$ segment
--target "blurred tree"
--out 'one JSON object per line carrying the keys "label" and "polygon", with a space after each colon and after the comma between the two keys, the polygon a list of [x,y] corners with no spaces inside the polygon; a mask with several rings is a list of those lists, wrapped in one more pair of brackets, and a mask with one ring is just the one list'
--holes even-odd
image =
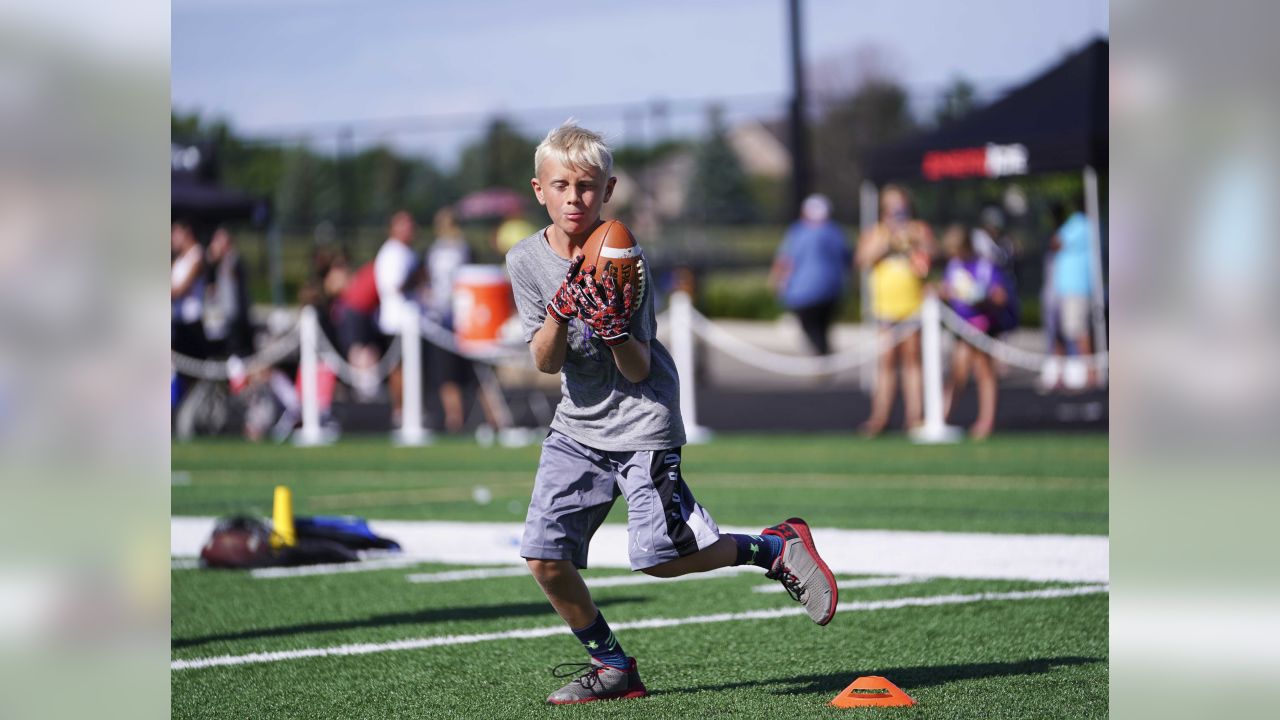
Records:
{"label": "blurred tree", "polygon": [[686,217],[692,221],[710,224],[741,224],[755,221],[758,215],[748,178],[736,154],[729,143],[721,107],[713,107],[709,114],[710,136],[696,149],[694,170],[685,207]]}
{"label": "blurred tree", "polygon": [[974,85],[962,76],[956,76],[943,92],[934,113],[934,120],[941,125],[958,119],[969,113],[975,107],[976,93]]}
{"label": "blurred tree", "polygon": [[915,129],[916,125],[910,113],[906,91],[893,80],[882,77],[867,77],[852,95],[830,102],[814,126],[814,146],[817,190],[826,194],[832,199],[835,219],[845,222],[852,222],[858,219],[860,185],[865,176],[864,165],[868,153],[876,147],[897,140]]}
{"label": "blurred tree", "polygon": [[305,147],[300,146],[288,150],[285,154],[283,175],[275,190],[274,197],[277,219],[281,226],[288,229],[300,229],[308,232],[320,221],[337,222],[339,218],[341,195],[338,178],[337,164],[334,160],[317,155]]}
{"label": "blurred tree", "polygon": [[521,134],[510,122],[502,118],[495,118],[489,125],[483,137],[465,147],[461,153],[458,168],[453,178],[459,196],[474,191],[492,187],[504,187],[523,192],[528,190],[530,179],[533,175],[532,159],[537,143]]}
{"label": "blurred tree", "polygon": [[185,113],[174,111],[171,115],[171,136],[175,142],[207,142],[214,146],[216,166],[215,175],[224,185],[259,195],[273,196],[284,174],[285,151],[278,146],[253,143],[239,137],[225,120],[215,118],[206,121],[197,112]]}
{"label": "blurred tree", "polygon": [[652,145],[625,145],[614,148],[613,153],[615,167],[623,168],[632,173],[640,172],[651,163],[689,149],[691,143],[681,140],[664,140]]}

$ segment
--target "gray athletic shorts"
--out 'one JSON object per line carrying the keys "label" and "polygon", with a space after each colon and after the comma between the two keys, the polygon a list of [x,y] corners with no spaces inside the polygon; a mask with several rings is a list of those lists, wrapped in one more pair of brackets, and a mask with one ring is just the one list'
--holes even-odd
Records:
{"label": "gray athletic shorts", "polygon": [[552,429],[544,441],[521,544],[521,556],[528,559],[570,560],[579,568],[586,568],[589,542],[619,495],[624,496],[628,510],[628,545],[631,568],[636,571],[695,553],[715,543],[720,531],[712,518],[696,501],[680,473],[681,448],[654,451],[610,452],[590,448]]}

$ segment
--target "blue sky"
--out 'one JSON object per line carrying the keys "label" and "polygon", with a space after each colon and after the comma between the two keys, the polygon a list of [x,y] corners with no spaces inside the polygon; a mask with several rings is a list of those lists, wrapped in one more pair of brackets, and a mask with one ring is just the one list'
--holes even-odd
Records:
{"label": "blue sky", "polygon": [[[785,0],[662,0],[561,3],[518,1],[172,0],[172,98],[175,108],[226,117],[247,134],[307,130],[323,135],[337,124],[356,121],[360,141],[386,140],[448,159],[459,144],[474,136],[477,116],[502,110],[531,128],[554,125],[569,111],[586,122],[622,126],[621,110],[599,107],[659,99],[734,98],[729,107],[743,113],[771,113],[789,90]],[[1106,0],[803,0],[806,61],[840,74],[862,48],[874,47],[883,66],[923,98],[959,73],[990,89],[1021,80],[1108,28]],[[437,116],[436,122],[406,119]]]}

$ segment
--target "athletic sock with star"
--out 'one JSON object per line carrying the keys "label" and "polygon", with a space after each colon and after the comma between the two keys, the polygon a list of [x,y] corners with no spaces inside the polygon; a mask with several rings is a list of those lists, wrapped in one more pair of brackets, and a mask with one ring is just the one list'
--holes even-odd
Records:
{"label": "athletic sock with star", "polygon": [[733,565],[755,565],[767,570],[771,569],[774,561],[782,552],[783,545],[782,538],[772,535],[757,535],[727,534],[735,543],[737,547],[737,556]]}
{"label": "athletic sock with star", "polygon": [[599,611],[594,621],[586,627],[581,629],[572,629],[573,633],[580,641],[592,657],[614,668],[626,670],[628,666],[628,659],[620,644],[616,640],[607,622]]}

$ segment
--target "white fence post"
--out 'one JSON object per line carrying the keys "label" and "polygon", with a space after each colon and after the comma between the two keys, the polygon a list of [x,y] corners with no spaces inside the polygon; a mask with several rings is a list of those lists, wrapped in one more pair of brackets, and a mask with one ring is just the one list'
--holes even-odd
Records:
{"label": "white fence post", "polygon": [[303,447],[326,446],[330,441],[320,424],[319,415],[318,382],[318,340],[319,326],[315,307],[306,304],[301,310],[299,325],[299,368],[301,391],[302,426],[294,437],[294,444]]}
{"label": "white fence post", "polygon": [[402,384],[403,395],[401,427],[394,432],[393,441],[397,446],[416,447],[430,444],[432,434],[423,427],[422,386],[421,320],[418,304],[411,302],[401,304],[401,336]]}
{"label": "white fence post", "polygon": [[926,293],[921,312],[922,331],[921,342],[923,388],[924,424],[911,432],[911,439],[918,444],[955,443],[961,435],[959,428],[946,425],[943,410],[943,394],[941,324],[940,302],[936,294],[931,290]]}
{"label": "white fence post", "polygon": [[670,309],[672,354],[680,381],[680,410],[686,432],[686,441],[691,444],[704,443],[711,439],[712,433],[710,429],[700,426],[697,421],[696,392],[696,374],[694,353],[693,314],[692,302],[689,294],[682,290],[677,290],[670,295]]}

